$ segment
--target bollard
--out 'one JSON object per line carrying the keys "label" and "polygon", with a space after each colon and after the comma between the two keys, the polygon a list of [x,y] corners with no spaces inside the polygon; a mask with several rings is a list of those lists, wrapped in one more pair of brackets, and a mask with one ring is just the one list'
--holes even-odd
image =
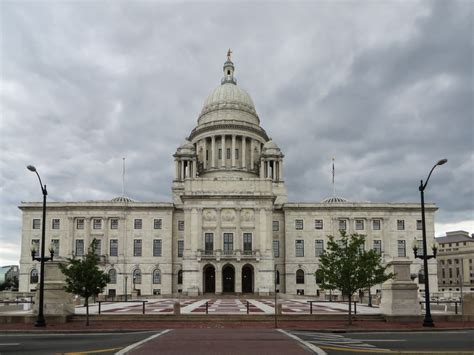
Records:
{"label": "bollard", "polygon": [[143,314],[145,314],[145,302],[147,301],[142,301],[143,305],[142,315]]}
{"label": "bollard", "polygon": [[208,301],[206,301],[206,316],[208,313]]}
{"label": "bollard", "polygon": [[357,301],[354,301],[354,315],[357,315]]}
{"label": "bollard", "polygon": [[310,306],[310,315],[314,314],[313,313],[312,311],[313,307],[312,309],[312,303],[314,302],[310,301],[309,300]]}
{"label": "bollard", "polygon": [[247,314],[249,314],[249,300],[248,302],[247,300],[246,305]]}
{"label": "bollard", "polygon": [[455,301],[455,313],[457,316],[458,312],[458,303],[459,302]]}
{"label": "bollard", "polygon": [[98,313],[100,316],[101,312],[101,301],[99,301],[98,304]]}

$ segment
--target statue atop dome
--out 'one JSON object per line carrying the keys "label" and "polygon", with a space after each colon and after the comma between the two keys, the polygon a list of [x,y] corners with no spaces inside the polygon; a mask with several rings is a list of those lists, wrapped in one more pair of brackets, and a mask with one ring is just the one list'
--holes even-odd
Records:
{"label": "statue atop dome", "polygon": [[229,47],[227,54],[227,60],[230,61],[231,61],[231,54],[233,53]]}

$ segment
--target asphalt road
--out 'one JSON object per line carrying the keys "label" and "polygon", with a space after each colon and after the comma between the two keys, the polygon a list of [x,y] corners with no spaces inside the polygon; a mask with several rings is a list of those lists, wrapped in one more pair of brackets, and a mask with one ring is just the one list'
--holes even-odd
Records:
{"label": "asphalt road", "polygon": [[428,354],[439,355],[443,354],[460,355],[474,354],[474,330],[458,331],[398,332],[325,333],[314,331],[290,330],[284,332],[268,329],[176,329],[141,332],[80,333],[44,334],[39,333],[5,334],[0,335],[0,355],[11,354],[65,354],[69,355],[98,354],[114,354],[133,344],[144,341],[128,352],[129,355],[166,354],[184,354],[203,355],[214,354],[237,355],[241,354],[250,355],[280,354],[289,355],[304,355],[313,353],[324,354],[411,354]]}
{"label": "asphalt road", "polygon": [[11,354],[39,355],[68,354],[68,355],[85,353],[92,354],[100,350],[100,355],[114,354],[121,349],[151,336],[161,331],[148,331],[146,332],[94,333],[87,333],[41,334],[37,333],[19,334],[0,334],[0,355]]}
{"label": "asphalt road", "polygon": [[289,333],[321,349],[330,355],[337,354],[353,354],[358,353],[375,354],[379,353],[394,354],[414,354],[418,352],[433,354],[454,354],[458,355],[470,354],[474,354],[474,330],[458,331],[434,331],[412,332],[369,332],[336,334],[334,333],[324,333],[313,331],[306,331],[288,330]]}

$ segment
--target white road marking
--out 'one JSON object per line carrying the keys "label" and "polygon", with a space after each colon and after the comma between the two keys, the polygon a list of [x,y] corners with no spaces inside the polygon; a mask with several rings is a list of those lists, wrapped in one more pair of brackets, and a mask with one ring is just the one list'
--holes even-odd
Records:
{"label": "white road marking", "polygon": [[20,343],[0,343],[0,346],[16,346],[20,345]]}
{"label": "white road marking", "polygon": [[164,334],[171,331],[171,329],[166,329],[161,332],[142,340],[131,345],[121,350],[114,355],[124,355],[128,353],[131,350],[147,342]]}
{"label": "white road marking", "polygon": [[327,355],[327,353],[315,345],[303,340],[296,336],[281,329],[276,329],[280,332],[297,341],[302,344],[306,347],[314,352],[319,355]]}

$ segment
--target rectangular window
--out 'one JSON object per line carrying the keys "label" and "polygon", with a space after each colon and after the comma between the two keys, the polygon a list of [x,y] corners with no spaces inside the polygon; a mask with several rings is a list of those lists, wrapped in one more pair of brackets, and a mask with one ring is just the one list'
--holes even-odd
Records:
{"label": "rectangular window", "polygon": [[100,239],[96,239],[94,244],[93,246],[93,250],[95,255],[100,256],[102,254],[101,251],[101,244],[102,244]]}
{"label": "rectangular window", "polygon": [[355,229],[358,230],[364,230],[364,220],[360,219],[356,219],[355,222]]}
{"label": "rectangular window", "polygon": [[213,243],[213,233],[205,233],[205,254],[210,255],[214,254],[213,253],[214,248]]}
{"label": "rectangular window", "polygon": [[231,150],[232,149],[228,148],[226,150],[226,159],[231,159]]}
{"label": "rectangular window", "polygon": [[243,233],[243,249],[244,255],[248,255],[252,254],[252,233]]}
{"label": "rectangular window", "polygon": [[274,240],[273,243],[273,251],[274,257],[278,258],[279,256],[280,258],[279,241],[280,240]]}
{"label": "rectangular window", "polygon": [[218,159],[222,159],[222,149],[218,149]]}
{"label": "rectangular window", "polygon": [[143,256],[142,255],[142,240],[140,239],[135,239],[134,242],[134,256],[139,257]]}
{"label": "rectangular window", "polygon": [[345,230],[347,229],[347,225],[346,220],[341,220],[343,219],[339,220],[339,230]]}
{"label": "rectangular window", "polygon": [[40,229],[41,224],[40,219],[33,219],[32,222],[32,229]]}
{"label": "rectangular window", "polygon": [[416,229],[418,230],[422,230],[422,220],[417,220],[416,223]]}
{"label": "rectangular window", "polygon": [[117,219],[111,219],[110,224],[110,229],[118,229],[119,224],[119,220]]}
{"label": "rectangular window", "polygon": [[80,239],[77,239],[75,242],[75,256],[83,256],[84,254],[84,240]]}
{"label": "rectangular window", "polygon": [[157,257],[161,257],[162,255],[162,243],[161,239],[157,239],[153,240],[153,256]]}
{"label": "rectangular window", "polygon": [[373,250],[379,255],[381,255],[382,251],[382,241],[380,240],[373,240]]}
{"label": "rectangular window", "polygon": [[235,150],[235,159],[239,159],[239,150],[237,147]]}
{"label": "rectangular window", "polygon": [[51,245],[54,252],[54,256],[59,256],[59,250],[60,240],[58,239],[52,239],[51,242],[52,245]]}
{"label": "rectangular window", "polygon": [[60,219],[52,219],[52,229],[60,229]]}
{"label": "rectangular window", "polygon": [[298,257],[304,257],[304,240],[296,240],[295,243],[295,256]]}
{"label": "rectangular window", "polygon": [[405,221],[403,220],[397,220],[397,230],[405,230]]}
{"label": "rectangular window", "polygon": [[380,230],[381,228],[381,220],[379,219],[374,219],[372,222],[372,229],[375,230]]}
{"label": "rectangular window", "polygon": [[206,160],[209,160],[209,152],[210,151],[206,150]]}
{"label": "rectangular window", "polygon": [[154,219],[154,229],[162,229],[162,220],[161,218],[159,219]]}
{"label": "rectangular window", "polygon": [[184,231],[185,226],[184,221],[185,220],[179,220],[178,223],[178,231]]}
{"label": "rectangular window", "polygon": [[76,222],[76,229],[80,230],[84,229],[84,219],[80,218],[81,219],[77,219]]}
{"label": "rectangular window", "polygon": [[406,244],[405,240],[398,240],[397,243],[398,257],[406,257]]}
{"label": "rectangular window", "polygon": [[304,222],[303,219],[296,219],[295,222],[295,229],[298,230],[303,230],[304,226]]}
{"label": "rectangular window", "polygon": [[102,227],[102,220],[100,219],[93,219],[93,229],[101,229]]}
{"label": "rectangular window", "polygon": [[110,242],[109,251],[109,255],[112,256],[118,256],[118,240],[116,239],[111,239]]}
{"label": "rectangular window", "polygon": [[279,231],[279,221],[273,221],[272,226],[272,230],[275,231]]}
{"label": "rectangular window", "polygon": [[178,243],[178,257],[183,257],[184,247],[184,240],[179,240]]}
{"label": "rectangular window", "polygon": [[323,228],[323,220],[321,219],[315,219],[315,229],[318,230],[322,230]]}
{"label": "rectangular window", "polygon": [[142,219],[135,219],[134,222],[134,229],[142,229]]}
{"label": "rectangular window", "polygon": [[233,251],[233,233],[225,233],[223,234],[224,242],[224,255],[231,255]]}
{"label": "rectangular window", "polygon": [[318,257],[322,255],[324,251],[324,241],[322,240],[316,240],[315,243],[315,256]]}

